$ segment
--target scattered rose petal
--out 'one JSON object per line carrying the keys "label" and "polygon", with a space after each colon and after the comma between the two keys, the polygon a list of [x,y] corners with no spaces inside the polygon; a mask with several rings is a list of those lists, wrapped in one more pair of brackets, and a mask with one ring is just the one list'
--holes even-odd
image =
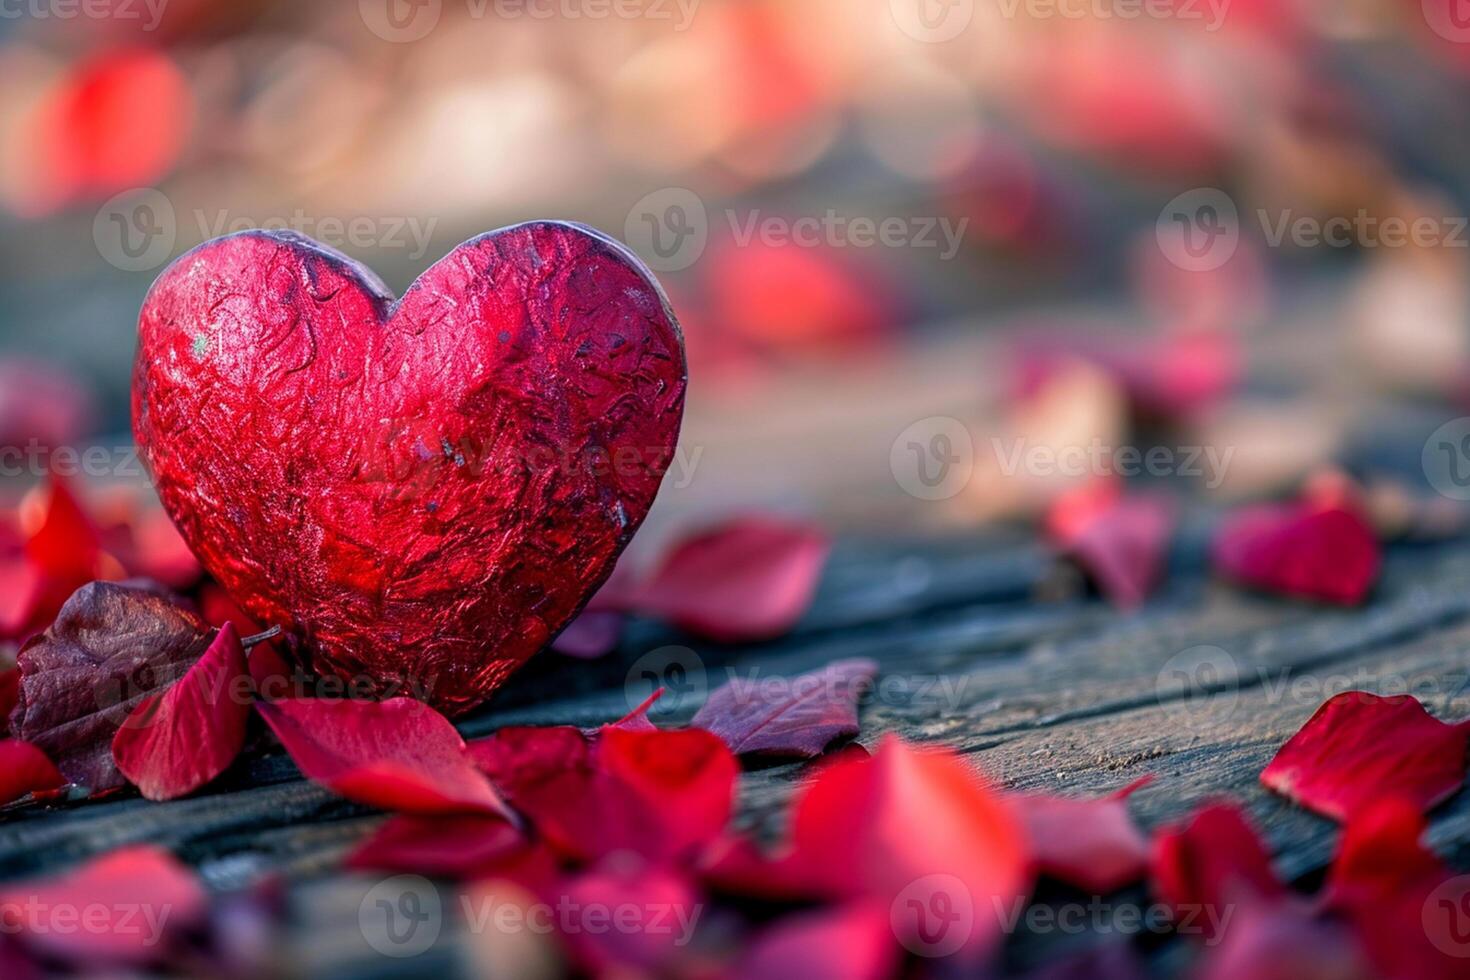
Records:
{"label": "scattered rose petal", "polygon": [[[690,952],[690,944],[706,910],[704,901],[686,875],[671,868],[651,865],[622,854],[562,883],[554,902],[546,903],[556,910],[555,920],[572,955],[593,977],[678,975],[673,965]],[[598,917],[609,911],[623,918],[611,928],[600,927]]]}
{"label": "scattered rose petal", "polygon": [[632,731],[658,731],[657,727],[648,716],[652,706],[665,694],[665,688],[660,687],[630,712],[619,720],[599,728],[583,731],[590,737],[595,737],[608,728],[615,728]]}
{"label": "scattered rose petal", "polygon": [[767,927],[754,941],[731,973],[731,980],[878,980],[893,976],[901,950],[894,938],[888,909],[875,903],[857,902],[835,908],[790,915]]}
{"label": "scattered rose petal", "polygon": [[876,662],[864,657],[833,662],[823,669],[795,677],[735,678],[712,694],[692,719],[691,725],[711,731],[725,741],[737,755],[757,755],[808,758],[819,755],[833,740],[858,734],[857,703],[870,686],[878,668]]}
{"label": "scattered rose petal", "polygon": [[[1202,980],[1375,980],[1376,974],[1371,971],[1348,931],[1340,925],[1314,916],[1304,902],[1290,899],[1267,905],[1249,903],[1229,909],[1228,925],[1224,922],[1209,925],[1213,935],[1219,933],[1218,945],[1212,942],[1196,975]],[[1210,922],[1207,915],[1215,910],[1206,910],[1200,921]]]}
{"label": "scattered rose petal", "polygon": [[[790,854],[781,860],[787,881],[804,879],[817,898],[872,898],[886,907],[918,882],[928,890],[903,907],[916,909],[937,901],[974,903],[975,927],[955,955],[970,961],[992,952],[1003,936],[1003,924],[996,911],[1025,901],[1034,876],[1022,825],[1010,806],[954,752],[914,749],[888,735],[871,758],[851,757],[824,767],[794,804]],[[897,917],[893,925],[906,945],[922,941],[917,913]]]}
{"label": "scattered rose petal", "polygon": [[584,610],[551,642],[551,648],[561,654],[579,659],[597,659],[605,656],[616,648],[626,618],[621,612]]}
{"label": "scattered rose petal", "polygon": [[1244,509],[1230,516],[1216,533],[1212,560],[1223,575],[1239,584],[1279,594],[1348,605],[1361,602],[1375,582],[1380,566],[1380,545],[1370,525],[1356,509],[1323,506],[1310,502],[1282,505],[1269,504]]}
{"label": "scattered rose petal", "polygon": [[1156,494],[1121,495],[1113,485],[1096,483],[1087,485],[1060,498],[1049,515],[1048,530],[1055,545],[1078,564],[1108,599],[1123,610],[1139,607],[1161,579],[1175,520],[1175,509],[1170,498]]}
{"label": "scattered rose petal", "polygon": [[478,814],[446,816],[397,815],[386,822],[346,858],[347,868],[470,880],[493,877],[516,881],[528,887],[538,887],[551,881],[556,867],[547,849],[531,843],[521,831],[501,817]]}
{"label": "scattered rose petal", "polygon": [[1128,814],[1127,796],[1153,779],[1145,777],[1104,799],[1081,799],[1043,795],[1013,795],[1009,799],[1020,815],[1039,871],[1097,895],[1105,895],[1140,879],[1147,873],[1151,851],[1149,842]]}
{"label": "scattered rose petal", "polygon": [[149,800],[167,800],[183,796],[210,782],[232,764],[243,747],[253,699],[244,649],[232,624],[225,624],[196,663],[168,689],[140,701],[113,737],[112,750],[117,769]]}
{"label": "scattered rose petal", "polygon": [[830,548],[826,536],[812,528],[762,516],[734,520],[687,538],[673,548],[649,578],[637,588],[633,602],[637,611],[666,619],[687,630],[725,643],[770,639],[790,631],[810,605]]}
{"label": "scattered rose petal", "polygon": [[[0,887],[0,918],[7,932],[16,933],[29,948],[72,964],[96,968],[145,965],[165,959],[170,941],[182,931],[201,925],[208,913],[208,896],[194,872],[161,848],[141,844],[115,851],[58,877]],[[50,914],[62,909],[97,909],[89,928],[57,928]]]}
{"label": "scattered rose petal", "polygon": [[1464,976],[1464,960],[1450,957],[1445,947],[1470,951],[1470,939],[1463,932],[1463,910],[1470,910],[1470,880],[1458,878],[1421,842],[1426,823],[1415,803],[1391,796],[1362,810],[1346,824],[1323,894],[1323,906],[1351,923],[1378,976],[1453,979]]}
{"label": "scattered rose petal", "polygon": [[64,778],[44,752],[29,743],[13,739],[0,740],[0,805],[6,804],[37,791],[54,789],[65,784]]}
{"label": "scattered rose petal", "polygon": [[1270,904],[1285,896],[1285,889],[1275,874],[1268,855],[1254,829],[1234,804],[1218,803],[1202,807],[1182,826],[1161,831],[1155,837],[1152,866],[1154,882],[1159,898],[1174,911],[1177,923],[1195,922],[1206,939],[1216,939],[1225,910],[1243,904]]}
{"label": "scattered rose petal", "polygon": [[299,698],[257,702],[256,708],[305,776],[338,794],[366,805],[418,814],[488,813],[509,815],[508,809],[465,752],[465,744],[451,723],[431,706],[403,697],[380,702]]}
{"label": "scattered rose petal", "polygon": [[19,653],[20,695],[10,721],[13,734],[43,749],[69,781],[101,791],[126,785],[114,762],[111,749],[114,734],[142,698],[182,677],[210,644],[212,630],[198,617],[156,588],[145,584],[95,582],[82,587],[66,603],[54,624],[42,635],[29,641]]}
{"label": "scattered rose petal", "polygon": [[1328,700],[1282,748],[1261,773],[1261,781],[1268,787],[1325,816],[1344,821],[1379,799],[1402,795],[1426,811],[1455,793],[1465,779],[1466,740],[1470,735],[1470,720],[1454,726],[1434,719],[1412,695],[1384,697],[1357,691],[1341,693]]}
{"label": "scattered rose petal", "polygon": [[738,771],[734,757],[717,737],[698,728],[679,731],[641,730],[605,725],[595,742],[575,727],[512,727],[470,744],[470,754],[519,811],[524,813],[545,839],[565,855],[586,860],[625,849],[655,860],[685,855],[720,836],[730,816]]}

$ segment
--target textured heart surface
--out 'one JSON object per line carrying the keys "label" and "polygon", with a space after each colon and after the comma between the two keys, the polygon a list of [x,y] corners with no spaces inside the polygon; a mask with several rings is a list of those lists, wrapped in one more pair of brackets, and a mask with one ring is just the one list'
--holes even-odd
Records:
{"label": "textured heart surface", "polygon": [[156,280],[142,308],[132,394],[134,433],[165,507],[203,564],[257,620],[287,629],[310,670],[351,683],[350,694],[416,696],[453,713],[475,706],[568,623],[608,574],[650,507],[676,445],[687,384],[682,335],[653,275],[624,247],[589,228],[560,222],[534,222],[492,232],[465,243],[428,269],[397,302],[371,272],[332,250],[290,232],[248,231],[207,242],[174,262]]}

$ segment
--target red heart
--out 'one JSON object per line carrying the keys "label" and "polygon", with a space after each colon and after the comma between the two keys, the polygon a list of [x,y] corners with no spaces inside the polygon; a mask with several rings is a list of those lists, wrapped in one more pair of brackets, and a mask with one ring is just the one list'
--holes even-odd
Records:
{"label": "red heart", "polygon": [[396,304],[377,278],[355,262],[300,235],[253,230],[207,242],[174,262],[156,281],[143,305],[133,387],[134,431],[166,508],[201,561],[255,619],[291,631],[314,670],[353,682],[351,694],[409,693],[454,712],[475,706],[568,622],[603,581],[650,507],[677,441],[686,384],[683,336],[653,275],[624,247],[584,226],[536,221],[483,235],[456,248],[422,275]]}

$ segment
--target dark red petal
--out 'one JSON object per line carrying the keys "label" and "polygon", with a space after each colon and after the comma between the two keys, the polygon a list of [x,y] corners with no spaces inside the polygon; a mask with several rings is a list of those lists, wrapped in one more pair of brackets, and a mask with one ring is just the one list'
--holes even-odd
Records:
{"label": "dark red petal", "polygon": [[1063,512],[1075,507],[1073,499],[1061,498],[1053,511],[1049,524],[1052,540],[1062,552],[1077,562],[1107,598],[1121,608],[1132,609],[1142,604],[1162,576],[1175,520],[1175,507],[1167,496],[1148,494],[1119,496],[1092,483],[1077,493],[1095,496],[1103,493],[1107,500],[1092,505],[1086,514]]}
{"label": "dark red petal", "polygon": [[233,625],[227,623],[188,672],[161,694],[153,694],[138,703],[114,737],[111,749],[118,769],[149,800],[167,800],[186,795],[213,780],[233,763],[243,746],[253,699],[245,654]]}
{"label": "dark red petal", "polygon": [[441,817],[400,815],[388,820],[348,856],[345,863],[348,868],[420,875],[466,880],[490,877],[507,878],[533,889],[551,881],[556,867],[545,847],[533,845],[521,831],[501,817],[473,814]]}
{"label": "dark red petal", "polygon": [[720,641],[733,642],[769,639],[789,631],[809,607],[830,547],[827,537],[816,529],[770,518],[756,517],[735,520],[683,540],[671,550],[651,576],[637,589],[633,603],[638,611],[664,618],[688,630]]}
{"label": "dark red petal", "polygon": [[829,909],[790,915],[769,926],[758,936],[730,975],[733,980],[878,980],[893,976],[901,952],[890,924],[889,910],[879,904],[860,902]]}
{"label": "dark red petal", "polygon": [[712,694],[690,722],[693,726],[709,730],[725,741],[736,754],[809,758],[820,754],[833,740],[858,734],[857,703],[870,687],[878,665],[865,657],[833,662],[823,669],[795,677],[735,678]]}
{"label": "dark red petal", "polygon": [[1244,509],[1225,520],[1216,535],[1213,553],[1215,565],[1224,576],[1244,585],[1279,594],[1351,605],[1362,601],[1376,580],[1381,561],[1381,547],[1371,526],[1356,510],[1307,504],[1267,505]]}
{"label": "dark red petal", "polygon": [[1199,923],[1204,939],[1214,939],[1225,910],[1240,905],[1272,905],[1285,895],[1285,889],[1275,874],[1268,855],[1254,828],[1248,823],[1243,813],[1232,803],[1216,803],[1197,810],[1185,825],[1159,832],[1155,839],[1152,866],[1155,889],[1160,899],[1174,911],[1177,923],[1188,919]]}
{"label": "dark red petal", "polygon": [[794,805],[792,843],[801,872],[834,897],[869,897],[890,904],[916,886],[923,894],[908,894],[903,907],[917,910],[900,918],[895,926],[904,945],[923,942],[919,909],[939,900],[952,907],[972,909],[973,928],[956,954],[969,959],[984,956],[1001,941],[1003,926],[999,913],[1025,901],[1034,877],[1023,828],[1015,811],[964,761],[952,752],[915,749],[888,735],[870,760],[854,757],[824,767]]}
{"label": "dark red petal", "polygon": [[1343,821],[1379,799],[1401,795],[1426,811],[1459,790],[1465,775],[1467,724],[1449,725],[1432,718],[1413,696],[1403,695],[1385,698],[1363,692],[1347,692],[1331,697],[1281,749],[1260,775],[1263,784],[1324,815]]}
{"label": "dark red petal", "polygon": [[29,743],[12,739],[0,740],[0,805],[6,804],[37,791],[53,789],[66,784],[64,778],[44,752]]}
{"label": "dark red petal", "polygon": [[19,695],[20,673],[18,667],[11,661],[10,666],[0,669],[0,735],[8,734],[9,730],[9,718],[18,701]]}
{"label": "dark red petal", "polygon": [[430,706],[410,698],[396,698],[381,702],[299,698],[256,703],[257,709],[305,776],[354,801],[381,808],[420,814],[480,813],[508,815],[509,811],[466,752],[464,742],[450,722]]}
{"label": "dark red petal", "polygon": [[[150,845],[139,845],[112,852],[61,876],[5,886],[0,892],[0,917],[7,931],[17,933],[28,947],[73,964],[96,968],[145,965],[163,959],[175,934],[202,924],[208,912],[208,896],[194,872],[164,850]],[[85,912],[94,918],[92,928],[76,928],[77,917]]]}
{"label": "dark red petal", "polygon": [[1009,798],[1024,823],[1038,871],[1098,895],[1105,895],[1142,878],[1147,873],[1151,851],[1150,843],[1129,816],[1126,799],[1131,792],[1150,781],[1147,776],[1114,795],[1101,799],[1083,799],[1038,795],[1014,795]]}
{"label": "dark red petal", "polygon": [[11,717],[12,733],[41,747],[70,781],[100,791],[124,786],[126,781],[114,763],[111,748],[114,734],[142,698],[183,676],[208,646],[213,633],[202,620],[159,589],[145,584],[97,583],[83,587],[67,601],[55,623],[43,634],[26,643],[17,658],[21,675],[19,700]]}

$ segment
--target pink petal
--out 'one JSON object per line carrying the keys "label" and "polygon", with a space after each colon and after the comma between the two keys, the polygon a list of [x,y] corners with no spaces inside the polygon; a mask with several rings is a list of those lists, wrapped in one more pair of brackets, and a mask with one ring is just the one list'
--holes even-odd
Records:
{"label": "pink petal", "polygon": [[1170,499],[1161,495],[1139,495],[1121,496],[1089,485],[1077,492],[1087,494],[1105,493],[1108,498],[1078,520],[1066,520],[1057,511],[1075,505],[1070,496],[1059,500],[1049,521],[1052,539],[1062,552],[1075,560],[1108,599],[1120,608],[1131,609],[1141,605],[1161,578],[1175,522],[1175,509]]}
{"label": "pink petal", "polygon": [[1264,505],[1243,510],[1226,519],[1216,534],[1213,557],[1216,566],[1224,576],[1246,586],[1280,594],[1348,605],[1361,602],[1376,580],[1381,562],[1381,548],[1372,528],[1356,509],[1306,504]]}
{"label": "pink petal", "polygon": [[636,591],[633,603],[637,611],[667,619],[686,630],[726,643],[770,639],[788,632],[809,608],[830,548],[827,536],[812,528],[765,517],[751,517],[732,521],[683,540],[667,554],[657,569]]}
{"label": "pink petal", "polygon": [[1214,939],[1225,910],[1242,904],[1271,905],[1287,894],[1272,868],[1270,858],[1254,829],[1234,804],[1218,803],[1200,808],[1184,825],[1157,833],[1154,844],[1153,871],[1155,889],[1162,902],[1174,910],[1177,923],[1183,924],[1186,920],[1197,924],[1205,939]]}
{"label": "pink petal", "polygon": [[43,751],[27,742],[14,739],[0,740],[0,806],[39,791],[53,789],[65,785],[66,780]]}
{"label": "pink petal", "polygon": [[1015,795],[1008,798],[1021,816],[1039,872],[1103,896],[1142,878],[1147,873],[1152,846],[1130,817],[1126,801],[1128,795],[1152,779],[1146,776],[1115,795],[1101,799],[1082,799],[1037,795]]}
{"label": "pink petal", "polygon": [[881,980],[894,974],[901,949],[895,941],[888,910],[879,904],[860,902],[834,908],[790,915],[776,921],[759,935],[731,973],[732,980]]}
{"label": "pink petal", "polygon": [[551,881],[555,867],[546,849],[532,844],[520,830],[501,817],[476,814],[441,816],[397,815],[386,822],[346,858],[347,868],[470,880],[494,876],[518,881],[531,888]]}

